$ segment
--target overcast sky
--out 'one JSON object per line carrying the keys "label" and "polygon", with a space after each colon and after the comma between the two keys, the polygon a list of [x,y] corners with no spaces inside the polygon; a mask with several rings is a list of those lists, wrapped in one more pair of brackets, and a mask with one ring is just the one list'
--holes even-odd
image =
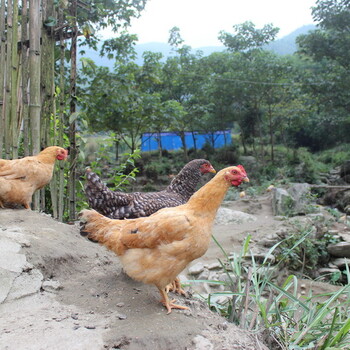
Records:
{"label": "overcast sky", "polygon": [[[175,26],[180,27],[180,33],[186,44],[194,48],[204,46],[211,46],[222,45],[217,38],[219,31],[224,30],[233,34],[232,26],[250,20],[259,28],[266,24],[271,23],[275,26],[281,28],[278,37],[285,36],[303,25],[312,24],[311,7],[315,5],[316,0],[147,0],[146,8],[142,13],[140,18],[133,20],[130,33],[137,34],[139,39],[138,43],[160,42],[167,43],[170,29]],[[111,35],[106,34],[104,38]]]}

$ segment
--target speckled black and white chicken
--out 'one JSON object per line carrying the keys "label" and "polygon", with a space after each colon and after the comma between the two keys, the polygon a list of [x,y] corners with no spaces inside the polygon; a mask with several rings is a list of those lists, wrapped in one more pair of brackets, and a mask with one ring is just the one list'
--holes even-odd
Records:
{"label": "speckled black and white chicken", "polygon": [[167,207],[174,207],[186,203],[195,191],[202,175],[210,172],[215,174],[215,170],[208,160],[202,159],[195,159],[186,164],[180,172],[173,179],[168,187],[161,191],[157,192],[141,192],[127,193],[110,190],[101,180],[98,176],[88,168],[86,176],[87,182],[85,188],[85,192],[87,196],[90,207],[107,217],[114,219],[135,218],[148,216],[158,211],[159,209]]}

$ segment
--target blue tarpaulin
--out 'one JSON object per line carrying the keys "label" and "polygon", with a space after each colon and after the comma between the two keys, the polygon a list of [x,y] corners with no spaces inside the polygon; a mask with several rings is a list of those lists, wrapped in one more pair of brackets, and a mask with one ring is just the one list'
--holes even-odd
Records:
{"label": "blue tarpaulin", "polygon": [[[142,136],[141,151],[153,151],[158,149],[158,138],[160,134],[162,149],[169,150],[178,150],[183,147],[182,142],[180,136],[175,133],[171,132],[163,132],[159,134],[157,133],[144,133]],[[195,131],[194,136],[192,132],[185,132],[185,136],[186,144],[187,148],[194,148],[194,141],[196,144],[196,148],[200,150],[207,141],[210,144],[214,143],[214,148],[218,148],[222,147],[231,143],[231,130],[225,130],[223,131],[217,131],[211,134],[207,134],[196,132]]]}

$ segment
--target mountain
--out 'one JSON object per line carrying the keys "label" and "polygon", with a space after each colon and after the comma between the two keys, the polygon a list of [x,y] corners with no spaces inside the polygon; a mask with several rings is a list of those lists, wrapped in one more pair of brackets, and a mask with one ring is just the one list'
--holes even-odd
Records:
{"label": "mountain", "polygon": [[283,37],[272,42],[265,46],[265,49],[268,50],[272,51],[280,55],[285,55],[292,54],[297,51],[297,48],[296,39],[299,35],[308,34],[308,32],[316,29],[316,25],[306,25],[297,29],[291,33]]}
{"label": "mountain", "polygon": [[[306,34],[310,31],[315,29],[316,25],[306,25],[301,27],[289,34],[268,44],[264,48],[281,55],[293,54],[297,50],[296,39],[298,35]],[[168,57],[175,54],[170,45],[166,43],[154,42],[134,45],[137,54],[137,58],[135,62],[139,65],[143,64],[142,54],[147,51],[163,53],[163,62]],[[114,60],[110,60],[106,57],[102,57],[94,50],[86,48],[83,56],[92,59],[98,66],[106,66],[113,70]],[[225,50],[225,46],[207,46],[205,47],[192,48],[194,52],[198,51],[202,51],[203,55],[207,56],[215,52],[221,52]]]}

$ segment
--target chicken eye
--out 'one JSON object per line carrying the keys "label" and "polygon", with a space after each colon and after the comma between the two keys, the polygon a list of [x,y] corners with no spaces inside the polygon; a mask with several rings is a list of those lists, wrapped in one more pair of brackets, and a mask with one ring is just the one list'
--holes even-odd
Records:
{"label": "chicken eye", "polygon": [[232,171],[233,174],[237,174],[237,171],[235,170]]}

